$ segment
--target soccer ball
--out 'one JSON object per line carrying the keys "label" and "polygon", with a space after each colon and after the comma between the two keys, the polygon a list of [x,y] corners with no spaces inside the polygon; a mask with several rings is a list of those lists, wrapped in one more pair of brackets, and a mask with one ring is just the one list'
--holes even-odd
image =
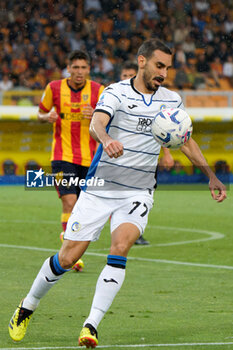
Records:
{"label": "soccer ball", "polygon": [[84,267],[84,263],[82,259],[80,259],[72,266],[72,270],[74,270],[78,272],[81,272],[82,271]]}
{"label": "soccer ball", "polygon": [[162,146],[168,148],[174,148],[172,149],[178,148],[185,144],[188,141],[192,134],[192,123],[191,119],[187,113],[183,109],[175,108],[165,108],[156,114],[151,127],[151,131],[156,141]]}

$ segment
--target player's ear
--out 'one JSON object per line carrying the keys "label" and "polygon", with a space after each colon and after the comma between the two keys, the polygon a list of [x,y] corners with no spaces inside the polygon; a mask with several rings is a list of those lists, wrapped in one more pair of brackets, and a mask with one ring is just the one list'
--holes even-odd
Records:
{"label": "player's ear", "polygon": [[142,69],[143,68],[145,67],[147,59],[142,55],[139,55],[138,58],[138,67]]}
{"label": "player's ear", "polygon": [[70,74],[70,65],[67,65],[67,70]]}

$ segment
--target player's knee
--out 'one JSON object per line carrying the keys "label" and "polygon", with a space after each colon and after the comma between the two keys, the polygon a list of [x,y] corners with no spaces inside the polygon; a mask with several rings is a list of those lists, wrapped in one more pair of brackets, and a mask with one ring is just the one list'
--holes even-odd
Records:
{"label": "player's knee", "polygon": [[116,242],[118,243],[114,243],[111,247],[110,253],[116,255],[122,256],[126,256],[128,252],[130,247],[128,246],[127,242]]}
{"label": "player's knee", "polygon": [[73,208],[75,204],[77,199],[75,195],[74,197],[73,195],[71,196],[63,196],[62,199],[63,212],[66,213],[71,213]]}

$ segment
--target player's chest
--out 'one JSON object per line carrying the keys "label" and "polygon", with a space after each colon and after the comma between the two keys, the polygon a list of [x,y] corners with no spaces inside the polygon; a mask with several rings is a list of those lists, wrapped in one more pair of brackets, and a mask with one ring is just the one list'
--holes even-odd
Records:
{"label": "player's chest", "polygon": [[132,103],[128,103],[123,106],[122,106],[117,119],[118,119],[119,127],[125,128],[130,130],[133,132],[142,132],[147,133],[151,131],[151,125],[157,112],[159,111],[159,104],[153,104],[153,106],[146,106],[141,103],[134,102]]}

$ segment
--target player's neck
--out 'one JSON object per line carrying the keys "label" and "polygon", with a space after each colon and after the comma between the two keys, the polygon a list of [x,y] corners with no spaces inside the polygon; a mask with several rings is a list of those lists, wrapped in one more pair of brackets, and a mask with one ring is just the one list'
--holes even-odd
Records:
{"label": "player's neck", "polygon": [[145,94],[151,94],[151,95],[155,93],[155,91],[148,90],[146,87],[142,77],[138,75],[137,75],[133,81],[133,82],[135,89],[139,91],[140,93]]}
{"label": "player's neck", "polygon": [[74,90],[80,90],[85,86],[86,82],[86,81],[83,82],[79,84],[76,83],[70,79],[67,80],[69,81],[67,81],[70,88],[72,88]]}

